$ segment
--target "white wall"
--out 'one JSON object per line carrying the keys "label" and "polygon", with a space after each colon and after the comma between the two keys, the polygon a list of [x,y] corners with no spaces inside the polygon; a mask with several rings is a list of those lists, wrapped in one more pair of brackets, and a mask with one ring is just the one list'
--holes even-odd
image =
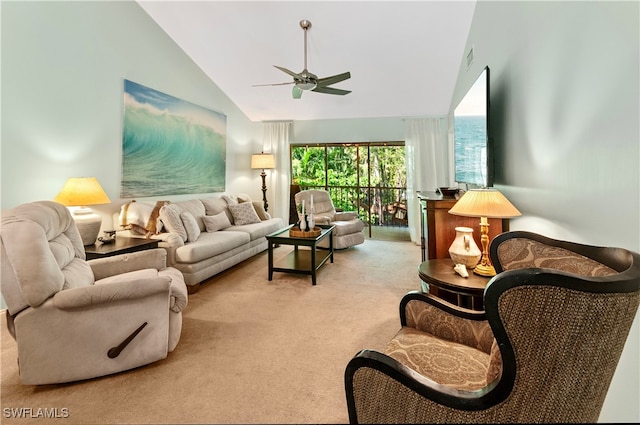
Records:
{"label": "white wall", "polygon": [[[553,237],[590,244],[622,247],[640,252],[640,137],[639,133],[640,13],[639,2],[530,2],[478,1],[465,53],[474,46],[474,61],[468,70],[463,59],[452,104],[453,109],[484,66],[489,65],[491,72],[491,104],[492,132],[497,146],[496,185],[524,215],[511,221],[511,228],[535,231]],[[599,419],[603,422],[640,422],[640,369],[640,333],[637,316]]]}
{"label": "white wall", "polygon": [[2,2],[2,119],[1,200],[3,210],[25,202],[54,198],[69,176],[96,176],[111,199],[113,204],[94,207],[103,215],[103,228],[111,227],[109,214],[127,201],[120,198],[123,92],[123,80],[127,79],[227,115],[227,158],[226,183],[228,192],[246,192],[256,199],[261,199],[259,174],[249,169],[250,155],[261,150],[261,123],[251,122],[135,2],[112,2]]}
{"label": "white wall", "polygon": [[294,121],[293,128],[292,144],[313,143],[324,143],[390,141],[402,141],[405,137],[405,128],[403,118],[394,117],[392,118],[337,119],[325,120],[310,120]]}

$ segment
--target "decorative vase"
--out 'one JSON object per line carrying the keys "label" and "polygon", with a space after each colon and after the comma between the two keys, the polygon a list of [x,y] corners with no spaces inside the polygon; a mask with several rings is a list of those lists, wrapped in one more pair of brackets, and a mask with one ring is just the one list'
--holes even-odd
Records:
{"label": "decorative vase", "polygon": [[306,220],[306,216],[304,215],[302,215],[300,220],[300,224],[299,226],[301,231],[306,231],[307,225]]}
{"label": "decorative vase", "polygon": [[315,226],[315,222],[314,215],[313,211],[309,214],[308,219],[308,226],[310,231],[314,230]]}
{"label": "decorative vase", "polygon": [[472,268],[476,266],[481,259],[482,253],[475,242],[473,235],[473,229],[468,227],[455,227],[456,237],[449,249],[449,254],[455,264],[462,264],[468,268]]}

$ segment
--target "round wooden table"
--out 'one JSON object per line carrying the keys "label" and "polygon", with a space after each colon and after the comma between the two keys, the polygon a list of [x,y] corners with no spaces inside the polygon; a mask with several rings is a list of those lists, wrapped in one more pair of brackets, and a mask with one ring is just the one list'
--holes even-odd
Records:
{"label": "round wooden table", "polygon": [[484,290],[490,278],[481,276],[474,274],[472,270],[468,269],[469,276],[465,278],[461,276],[454,271],[454,264],[450,258],[444,259],[434,259],[423,262],[418,268],[419,276],[428,287],[422,290],[456,305],[474,310],[484,310],[483,297]]}

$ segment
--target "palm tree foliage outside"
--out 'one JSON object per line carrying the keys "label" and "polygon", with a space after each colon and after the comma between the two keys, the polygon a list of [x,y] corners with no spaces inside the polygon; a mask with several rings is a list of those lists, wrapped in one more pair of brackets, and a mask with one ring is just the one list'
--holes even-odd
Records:
{"label": "palm tree foliage outside", "polygon": [[291,159],[292,183],[300,185],[301,189],[323,189],[329,192],[335,207],[344,211],[357,211],[363,220],[374,225],[389,225],[393,224],[406,225],[406,175],[404,142],[368,142],[351,144],[323,143],[291,146]]}

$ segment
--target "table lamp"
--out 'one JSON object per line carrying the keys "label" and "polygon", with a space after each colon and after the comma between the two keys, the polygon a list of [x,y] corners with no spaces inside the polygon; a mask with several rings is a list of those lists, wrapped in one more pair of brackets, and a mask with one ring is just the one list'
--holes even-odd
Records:
{"label": "table lamp", "polygon": [[101,216],[93,212],[92,208],[86,207],[89,205],[106,204],[111,202],[101,186],[95,177],[84,177],[80,178],[69,178],[65,183],[60,193],[55,197],[55,201],[69,207],[79,207],[71,209],[73,217],[82,239],[84,245],[86,246],[94,244],[99,233],[102,221]]}
{"label": "table lamp", "polygon": [[495,276],[496,272],[488,256],[488,248],[489,244],[488,229],[489,225],[488,218],[506,218],[520,216],[521,214],[507,199],[504,195],[494,188],[485,188],[481,189],[470,189],[463,195],[449,211],[450,214],[469,217],[480,217],[480,228],[481,234],[482,256],[480,262],[474,269],[474,273],[483,276]]}
{"label": "table lamp", "polygon": [[275,164],[274,155],[262,152],[259,154],[253,154],[251,157],[251,169],[262,169],[261,175],[262,179],[262,183],[263,201],[265,213],[268,209],[268,204],[266,196],[267,187],[266,186],[266,176],[265,169],[275,169]]}

